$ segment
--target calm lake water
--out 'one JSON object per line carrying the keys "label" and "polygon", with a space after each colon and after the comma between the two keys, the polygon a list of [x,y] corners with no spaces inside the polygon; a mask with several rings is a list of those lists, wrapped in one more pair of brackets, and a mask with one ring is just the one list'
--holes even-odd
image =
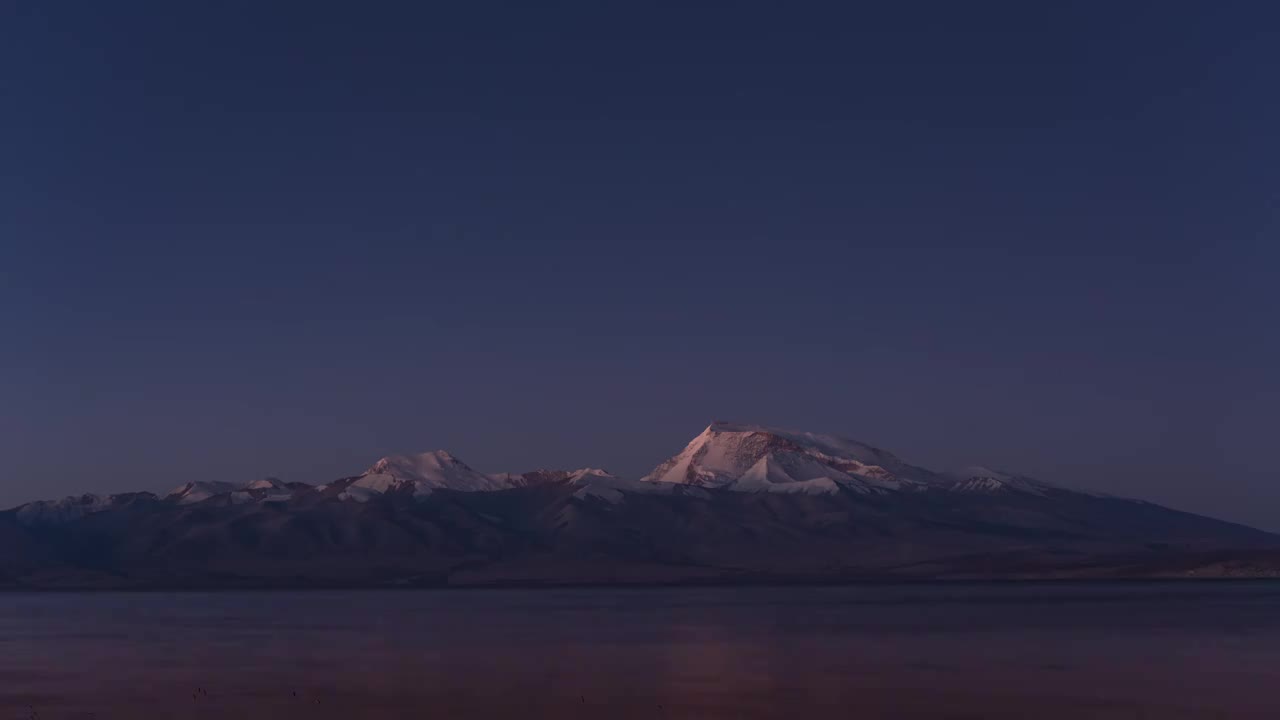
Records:
{"label": "calm lake water", "polygon": [[1280,718],[1280,584],[1267,582],[1117,584],[937,585],[819,588],[71,594],[0,594],[0,718],[405,718],[419,717],[942,718]]}

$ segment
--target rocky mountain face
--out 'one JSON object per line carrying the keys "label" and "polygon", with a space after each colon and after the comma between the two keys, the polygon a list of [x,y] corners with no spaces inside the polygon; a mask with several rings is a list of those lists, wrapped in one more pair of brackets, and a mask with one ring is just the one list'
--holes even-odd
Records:
{"label": "rocky mountain face", "polygon": [[150,493],[88,495],[26,504],[0,514],[0,587],[55,587],[413,586],[510,584],[885,580],[934,578],[1123,577],[1204,574],[1266,575],[1280,569],[1280,537],[1259,531],[1134,500],[1091,494],[981,467],[946,474],[911,465],[886,451],[844,438],[717,422],[642,479],[628,480],[595,468],[483,474],[445,451],[383,458],[361,474],[318,486],[264,479],[245,484],[192,482],[161,496]]}

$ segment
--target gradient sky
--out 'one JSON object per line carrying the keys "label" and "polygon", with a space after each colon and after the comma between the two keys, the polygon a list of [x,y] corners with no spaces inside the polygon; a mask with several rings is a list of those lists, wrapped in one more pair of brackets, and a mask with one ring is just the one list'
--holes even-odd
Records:
{"label": "gradient sky", "polygon": [[623,3],[27,2],[0,9],[0,505],[88,491],[163,490],[190,480],[249,480],[269,474],[315,483],[358,472],[382,454],[448,448],[481,471],[596,465],[637,477],[717,418],[852,435],[934,468],[982,463],[1280,530],[1280,497],[1274,435],[1280,424],[1280,223],[1280,11],[1271,3],[881,3]]}

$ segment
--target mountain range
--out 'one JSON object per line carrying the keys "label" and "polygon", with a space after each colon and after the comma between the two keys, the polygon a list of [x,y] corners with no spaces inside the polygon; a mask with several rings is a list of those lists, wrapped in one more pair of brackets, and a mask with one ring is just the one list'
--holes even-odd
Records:
{"label": "mountain range", "polygon": [[889,581],[939,579],[1270,576],[1280,574],[1280,536],[1136,500],[1086,492],[980,466],[944,473],[913,465],[884,450],[846,438],[750,425],[714,423],[642,479],[626,479],[597,468],[490,474],[479,472],[447,451],[385,457],[357,475],[316,486],[270,478],[245,483],[189,482],[162,496],[148,492],[78,496],[26,504],[0,513],[0,588],[305,587],[336,586],[402,587],[507,585]]}

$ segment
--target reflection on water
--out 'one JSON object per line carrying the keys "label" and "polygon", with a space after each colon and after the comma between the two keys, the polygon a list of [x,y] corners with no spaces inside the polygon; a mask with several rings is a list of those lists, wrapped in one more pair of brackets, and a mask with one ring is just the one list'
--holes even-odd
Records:
{"label": "reflection on water", "polygon": [[58,718],[169,717],[211,718],[574,717],[977,717],[1202,718],[1280,716],[1280,701],[1270,693],[1280,679],[1280,583],[949,585],[819,588],[254,593],[0,594],[0,717]]}

